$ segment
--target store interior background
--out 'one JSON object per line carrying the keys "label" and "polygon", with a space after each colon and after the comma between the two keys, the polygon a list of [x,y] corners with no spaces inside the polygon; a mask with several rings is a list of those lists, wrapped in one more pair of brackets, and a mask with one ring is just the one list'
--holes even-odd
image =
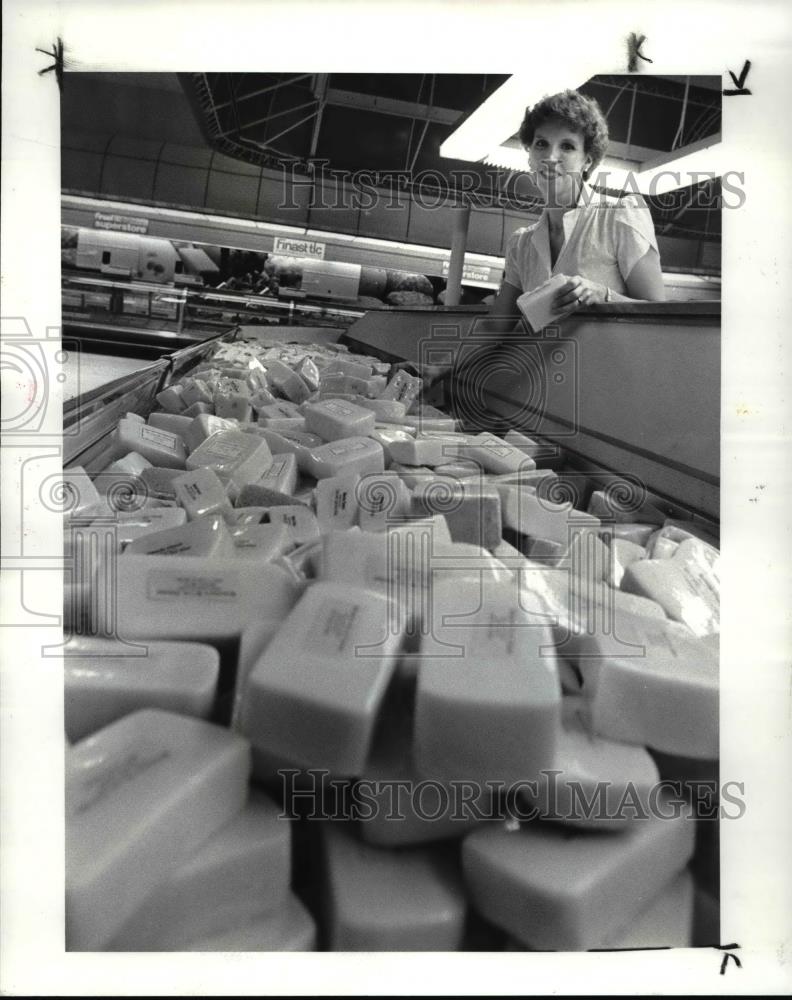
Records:
{"label": "store interior background", "polygon": [[[507,169],[442,158],[438,147],[508,77],[492,75],[380,74],[67,73],[62,96],[62,192],[149,205],[157,205],[419,246],[449,248],[453,227],[453,197],[443,200],[436,176],[447,177],[455,170],[479,176],[481,197],[472,205],[466,252],[501,258],[511,232],[537,219],[540,208],[522,193],[531,190]],[[610,154],[622,164],[639,164],[691,144],[718,137],[721,125],[721,82],[718,78],[597,76],[579,89],[598,100],[609,121]],[[670,298],[720,298],[720,241],[719,180],[677,191],[674,198],[649,198]],[[280,157],[328,161],[327,171],[410,171],[427,182],[419,198],[405,191],[383,198],[368,210],[343,206],[349,198],[338,198],[337,181],[327,177],[295,186],[291,204],[284,205],[284,173],[275,161]],[[486,205],[488,192],[520,191],[520,204]],[[681,273],[708,278],[693,288],[674,288],[673,276]],[[495,265],[488,290],[498,285]]]}

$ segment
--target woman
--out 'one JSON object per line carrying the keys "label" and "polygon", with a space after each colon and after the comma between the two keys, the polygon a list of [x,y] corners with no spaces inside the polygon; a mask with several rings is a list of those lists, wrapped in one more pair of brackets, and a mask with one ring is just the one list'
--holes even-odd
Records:
{"label": "woman", "polygon": [[493,317],[518,317],[517,298],[557,274],[569,276],[555,298],[554,308],[568,312],[598,302],[640,300],[662,301],[665,297],[656,238],[650,213],[640,199],[632,195],[621,200],[595,193],[587,182],[606,152],[608,139],[607,124],[596,102],[572,90],[546,98],[527,111],[518,135],[528,154],[532,178],[544,197],[545,208],[537,224],[516,231],[507,245],[504,280],[489,313]]}

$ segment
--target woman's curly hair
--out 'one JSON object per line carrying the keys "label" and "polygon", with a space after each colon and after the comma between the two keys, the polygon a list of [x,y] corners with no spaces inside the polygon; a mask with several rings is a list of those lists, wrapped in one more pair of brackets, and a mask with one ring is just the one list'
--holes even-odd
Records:
{"label": "woman's curly hair", "polygon": [[551,119],[561,120],[567,127],[578,132],[583,136],[585,153],[591,156],[593,161],[592,166],[584,175],[586,179],[603,158],[608,147],[608,131],[607,122],[596,100],[586,97],[574,90],[568,90],[544,98],[531,108],[527,108],[519,132],[519,140],[527,150],[532,143],[536,128]]}

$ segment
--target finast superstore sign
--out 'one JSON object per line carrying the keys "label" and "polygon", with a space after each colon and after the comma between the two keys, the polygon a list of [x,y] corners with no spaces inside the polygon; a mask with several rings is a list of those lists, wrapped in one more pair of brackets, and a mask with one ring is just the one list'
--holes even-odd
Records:
{"label": "finast superstore sign", "polygon": [[148,233],[149,222],[147,218],[104,213],[97,211],[94,215],[94,228],[142,235]]}
{"label": "finast superstore sign", "polygon": [[320,259],[324,259],[325,255],[326,244],[313,241],[279,237],[274,238],[273,251],[276,254],[282,254]]}

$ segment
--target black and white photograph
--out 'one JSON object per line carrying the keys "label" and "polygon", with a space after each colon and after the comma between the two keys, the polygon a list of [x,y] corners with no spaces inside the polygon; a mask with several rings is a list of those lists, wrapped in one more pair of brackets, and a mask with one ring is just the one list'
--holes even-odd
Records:
{"label": "black and white photograph", "polygon": [[404,4],[122,4],[113,9],[87,2],[5,4],[3,147],[3,538],[2,989],[12,995],[646,993],[787,994],[790,984],[789,852],[790,647],[786,289],[790,262],[788,194],[790,11],[770,0],[744,12],[725,4]]}

